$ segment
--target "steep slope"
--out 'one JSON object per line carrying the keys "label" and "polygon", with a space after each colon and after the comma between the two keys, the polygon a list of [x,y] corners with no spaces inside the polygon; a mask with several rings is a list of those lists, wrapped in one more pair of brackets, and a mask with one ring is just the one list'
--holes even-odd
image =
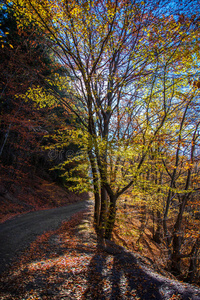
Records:
{"label": "steep slope", "polygon": [[[33,176],[32,180],[28,178],[20,182],[16,181],[11,183],[2,176],[0,179],[0,223],[14,216],[32,211],[58,207],[77,202],[85,199],[89,196],[86,193],[82,194],[76,194],[72,192],[67,191],[67,189],[63,187],[58,185],[54,182],[49,180],[49,181],[37,176]],[[9,185],[9,189],[7,188]]]}

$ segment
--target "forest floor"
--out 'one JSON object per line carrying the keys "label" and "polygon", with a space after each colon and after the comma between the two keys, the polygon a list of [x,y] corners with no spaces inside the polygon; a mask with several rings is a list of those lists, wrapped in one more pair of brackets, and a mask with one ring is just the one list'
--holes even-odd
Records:
{"label": "forest floor", "polygon": [[[135,252],[128,251],[126,248],[111,242],[106,241],[105,246],[98,242],[96,235],[92,226],[93,206],[92,204],[89,210],[83,211],[76,214],[68,221],[63,223],[59,229],[47,232],[38,237],[14,264],[7,271],[3,273],[0,279],[0,300],[8,299],[25,300],[38,299],[42,300],[77,299],[85,300],[102,299],[110,299],[114,300],[133,299],[141,300],[162,299],[167,300],[177,299],[200,300],[200,289],[192,285],[186,284],[174,279],[167,272],[164,277],[160,272],[156,272],[154,267],[150,260]],[[114,236],[119,233],[116,226]]]}

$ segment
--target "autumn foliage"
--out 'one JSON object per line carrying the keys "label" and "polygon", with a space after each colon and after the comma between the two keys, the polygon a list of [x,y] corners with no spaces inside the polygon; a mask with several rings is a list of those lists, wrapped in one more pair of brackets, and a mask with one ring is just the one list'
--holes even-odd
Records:
{"label": "autumn foliage", "polygon": [[[64,112],[64,117],[70,115],[70,126],[64,126],[50,137],[55,141],[48,149],[66,149],[72,143],[79,151],[70,156],[57,167],[66,182],[70,182],[72,189],[85,191],[92,190],[95,197],[94,224],[98,237],[102,239],[111,239],[116,217],[118,203],[125,193],[132,196],[134,202],[142,204],[151,213],[154,224],[153,239],[158,243],[163,243],[169,263],[167,267],[176,275],[181,275],[181,266],[183,259],[188,258],[188,280],[192,281],[195,276],[198,263],[199,243],[198,221],[199,205],[199,136],[199,52],[199,9],[196,5],[196,1],[176,1],[176,5],[171,5],[170,1],[86,1],[59,1],[15,0],[6,2],[13,5],[17,26],[20,34],[33,25],[40,36],[31,35],[30,42],[37,50],[37,43],[42,35],[42,48],[54,54],[54,60],[63,66],[65,72],[44,81],[47,86],[48,98],[42,87],[34,82],[45,78],[42,69],[46,66],[40,58],[36,69],[27,67],[27,72],[33,73],[32,86],[29,82],[12,114],[17,122],[22,122],[23,118],[17,119],[18,113],[27,98],[32,104],[33,98],[42,111],[31,111],[30,123],[33,128],[37,128],[37,121],[46,122],[46,105],[56,106],[58,102]],[[24,121],[28,139],[36,145],[40,138],[28,137],[31,132]],[[5,126],[4,135],[13,127],[12,118]],[[49,112],[49,120],[57,120],[56,113]],[[22,116],[29,115],[30,106],[26,107]],[[184,245],[191,241],[191,245],[186,252]],[[30,48],[25,57],[32,57]],[[19,47],[13,50],[9,43],[10,51],[18,51]],[[16,88],[14,95],[19,93]],[[21,131],[21,137],[26,135]],[[42,125],[43,129],[49,128]]]}
{"label": "autumn foliage", "polygon": [[[52,96],[48,91],[47,81],[49,84],[54,78],[54,85],[56,86],[55,79],[60,73],[64,72],[61,67],[53,58],[51,53],[46,44],[45,35],[32,24],[23,29],[18,27],[11,7],[5,5],[1,7],[0,14],[1,21],[0,28],[1,32],[0,45],[0,87],[1,91],[0,98],[0,209],[0,222],[18,214],[40,209],[50,208],[65,205],[83,199],[79,195],[74,193],[65,191],[61,187],[57,187],[54,183],[58,178],[58,173],[48,171],[56,162],[52,159],[48,151],[44,149],[44,146],[52,143],[53,139],[48,137],[53,133],[66,127],[66,118],[69,122],[69,116],[66,111],[63,114],[63,107],[54,103],[51,105],[43,105],[37,103],[38,91],[40,92],[39,96],[41,101],[43,96],[43,102],[52,100]],[[30,88],[34,88],[34,94],[30,94]],[[60,199],[56,198],[60,194]]]}

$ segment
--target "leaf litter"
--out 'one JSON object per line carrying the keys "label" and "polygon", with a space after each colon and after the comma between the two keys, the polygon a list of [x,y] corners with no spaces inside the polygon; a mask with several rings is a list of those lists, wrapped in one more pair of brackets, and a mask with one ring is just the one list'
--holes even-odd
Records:
{"label": "leaf litter", "polygon": [[183,284],[175,280],[171,280],[156,273],[141,263],[134,254],[122,247],[108,241],[103,245],[97,240],[96,235],[92,227],[92,212],[91,211],[83,211],[75,215],[68,221],[63,223],[61,227],[57,230],[47,232],[37,238],[9,270],[3,273],[0,279],[0,299],[3,300],[13,299],[26,300],[36,299],[40,300],[77,299],[83,300],[102,299],[120,300],[127,299],[143,299],[147,300],[156,299],[173,300],[190,299],[195,300],[200,299],[200,290],[191,285]]}

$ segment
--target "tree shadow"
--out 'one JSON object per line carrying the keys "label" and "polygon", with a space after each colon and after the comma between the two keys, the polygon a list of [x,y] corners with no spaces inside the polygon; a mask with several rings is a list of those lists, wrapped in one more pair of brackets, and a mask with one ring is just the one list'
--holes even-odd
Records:
{"label": "tree shadow", "polygon": [[87,278],[87,287],[83,295],[82,299],[103,299],[101,300],[107,299],[105,294],[104,293],[104,282],[105,276],[104,271],[106,267],[106,257],[107,257],[106,253],[102,251],[102,248],[100,244],[97,244],[97,249],[95,254],[90,261],[90,263],[88,267]]}
{"label": "tree shadow", "polygon": [[[114,256],[113,267],[113,271],[118,270],[118,276],[113,276],[112,289],[112,293],[110,299],[114,300],[115,299],[135,299],[132,297],[137,297],[141,299],[147,300],[154,299],[164,299],[160,292],[161,283],[157,280],[146,273],[138,263],[134,255],[123,250],[121,253]],[[125,282],[123,287],[123,282],[121,281],[122,276]],[[122,285],[120,284],[120,280],[122,283]],[[123,293],[123,288],[125,289]]]}
{"label": "tree shadow", "polygon": [[[9,290],[9,294],[13,299],[17,299],[21,296],[36,291],[41,299],[67,299],[98,300],[122,300],[126,299],[155,300],[166,300],[179,293],[181,296],[172,299],[190,300],[188,299],[196,300],[200,299],[200,290],[196,291],[192,286],[185,287],[177,281],[173,281],[155,273],[141,264],[137,256],[112,242],[107,241],[104,247],[100,241],[96,241],[96,237],[91,244],[86,238],[84,243],[74,243],[72,238],[70,243],[64,241],[58,244],[57,235],[54,236],[47,242],[43,242],[36,247],[28,260],[25,264],[26,268],[20,269],[9,277],[9,280],[2,281],[2,286],[0,278],[0,288],[2,295]],[[19,285],[19,278],[24,284]],[[70,261],[70,266],[67,265]]]}
{"label": "tree shadow", "polygon": [[[134,254],[127,252],[124,248],[120,247],[120,251],[114,251],[117,249],[103,248],[99,243],[96,253],[92,258],[88,267],[87,276],[87,287],[81,300],[85,299],[104,300],[102,299],[119,300],[127,299],[154,300],[168,299],[174,295],[180,295],[182,298],[175,298],[184,300],[195,299],[199,299],[199,294],[194,298],[194,290],[189,288],[185,288],[179,283],[166,278],[146,268],[141,266]],[[112,257],[112,266],[108,268],[107,260]],[[113,243],[113,247],[118,247],[118,246]]]}

